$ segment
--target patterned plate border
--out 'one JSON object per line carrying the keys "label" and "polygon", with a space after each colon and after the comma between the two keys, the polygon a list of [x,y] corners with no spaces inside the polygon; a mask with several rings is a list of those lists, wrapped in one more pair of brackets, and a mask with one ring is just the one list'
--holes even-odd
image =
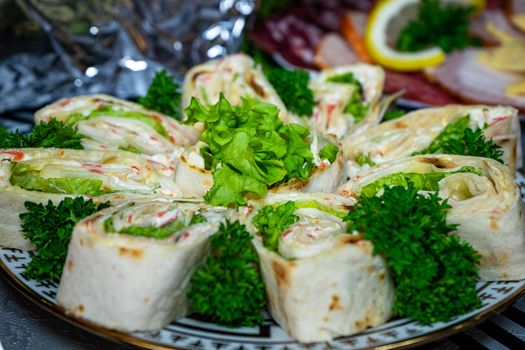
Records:
{"label": "patterned plate border", "polygon": [[[156,333],[125,333],[107,329],[81,319],[71,317],[57,306],[55,297],[58,284],[53,282],[31,280],[25,274],[25,265],[31,261],[32,253],[16,249],[0,248],[0,273],[17,289],[39,306],[61,318],[83,329],[108,339],[149,349],[183,349],[260,350],[322,349],[326,348],[341,349],[360,349],[373,347],[381,350],[406,348],[440,339],[474,326],[495,312],[506,307],[525,293],[525,280],[515,281],[479,282],[476,287],[483,304],[480,308],[445,323],[441,322],[426,326],[404,319],[393,320],[379,327],[368,329],[354,336],[337,338],[331,343],[302,344],[293,340],[266,314],[264,323],[260,327],[232,329],[222,327],[191,317],[175,321]],[[525,177],[517,172],[517,182],[523,197],[525,193]]]}

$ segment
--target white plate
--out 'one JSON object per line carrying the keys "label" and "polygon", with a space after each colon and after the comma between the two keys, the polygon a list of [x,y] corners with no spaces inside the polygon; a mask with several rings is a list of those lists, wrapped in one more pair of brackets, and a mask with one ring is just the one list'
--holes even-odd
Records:
{"label": "white plate", "polygon": [[[303,344],[293,341],[266,313],[264,323],[257,327],[233,329],[217,326],[204,320],[190,317],[173,322],[158,332],[152,333],[137,332],[133,333],[123,333],[114,331],[65,315],[63,311],[57,307],[55,298],[58,284],[50,281],[38,281],[27,278],[24,267],[31,261],[32,253],[16,249],[0,248],[0,271],[12,284],[33,301],[50,311],[80,327],[104,337],[152,349],[238,349],[249,350],[318,349],[327,347],[327,343]],[[525,293],[525,280],[501,282],[479,282],[476,287],[482,302],[481,307],[467,314],[455,318],[447,322],[441,322],[430,325],[423,325],[407,319],[397,319],[375,328],[371,328],[355,336],[337,338],[329,346],[339,349],[358,349],[374,347],[391,349],[417,345],[439,339],[473,326],[489,316],[495,311],[504,307]],[[525,178],[517,172],[517,180],[523,197],[525,193]]]}

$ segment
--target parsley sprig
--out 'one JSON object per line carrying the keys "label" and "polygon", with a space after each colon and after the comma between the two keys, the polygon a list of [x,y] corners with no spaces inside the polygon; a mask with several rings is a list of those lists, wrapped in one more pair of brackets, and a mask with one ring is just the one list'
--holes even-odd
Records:
{"label": "parsley sprig", "polygon": [[109,201],[98,205],[94,204],[92,200],[86,200],[82,197],[71,198],[67,197],[56,206],[50,201],[45,205],[26,201],[25,206],[28,211],[19,215],[22,222],[22,229],[28,239],[36,246],[38,253],[26,267],[26,272],[29,277],[40,280],[45,279],[56,281],[60,280],[63,268],[67,255],[67,251],[73,229],[77,222],[86,217],[109,206]]}
{"label": "parsley sprig", "polygon": [[200,268],[196,272],[192,278],[188,297],[192,302],[192,306],[195,312],[218,324],[231,327],[252,326],[260,324],[263,320],[261,312],[266,303],[264,284],[259,269],[259,262],[258,257],[251,243],[251,236],[240,222],[236,221],[232,223],[221,224],[219,231],[210,239],[211,249],[211,254]]}
{"label": "parsley sprig", "polygon": [[418,9],[418,17],[407,24],[400,34],[397,40],[396,46],[399,50],[413,52],[423,50],[433,46],[439,46],[444,52],[449,53],[456,49],[463,49],[470,46],[481,46],[481,40],[470,35],[469,30],[469,18],[474,13],[475,8],[471,6],[459,6],[456,4],[441,4],[439,0],[422,0]]}
{"label": "parsley sprig", "polygon": [[288,110],[295,113],[300,116],[309,116],[313,114],[314,101],[313,92],[308,88],[309,77],[308,72],[301,70],[286,70],[281,68],[277,68],[270,71],[268,75],[268,79],[282,100]]}
{"label": "parsley sprig", "polygon": [[152,82],[148,89],[147,94],[144,96],[139,98],[138,102],[146,108],[157,111],[176,119],[181,119],[181,99],[180,86],[174,82],[174,79],[165,69],[156,73]]}
{"label": "parsley sprig", "polygon": [[18,131],[12,132],[0,128],[0,148],[56,148],[79,149],[83,149],[81,143],[82,135],[77,132],[77,129],[53,118],[48,122],[42,121],[33,128],[31,135],[20,135]]}
{"label": "parsley sprig", "polygon": [[479,255],[469,244],[450,234],[457,227],[446,223],[446,212],[450,207],[446,200],[441,200],[437,193],[427,195],[419,194],[414,185],[410,182],[407,188],[401,186],[384,187],[384,194],[380,197],[362,198],[353,211],[349,212],[345,220],[349,222],[349,232],[357,231],[363,233],[365,238],[374,244],[374,254],[382,254],[392,272],[395,285],[395,298],[393,308],[395,313],[400,316],[405,316],[425,324],[448,320],[454,316],[463,314],[480,306],[480,300],[476,292],[476,283],[478,279],[477,267],[479,263]]}
{"label": "parsley sprig", "polygon": [[432,142],[428,147],[412,155],[425,154],[448,154],[467,155],[494,159],[503,164],[502,156],[503,152],[502,148],[491,140],[484,137],[482,129],[478,128],[473,130],[468,127],[469,119],[468,115],[450,124],[445,127],[445,128]]}
{"label": "parsley sprig", "polygon": [[400,109],[393,107],[395,108],[390,109],[386,111],[383,117],[383,122],[386,121],[397,119],[405,115],[406,113],[406,111]]}

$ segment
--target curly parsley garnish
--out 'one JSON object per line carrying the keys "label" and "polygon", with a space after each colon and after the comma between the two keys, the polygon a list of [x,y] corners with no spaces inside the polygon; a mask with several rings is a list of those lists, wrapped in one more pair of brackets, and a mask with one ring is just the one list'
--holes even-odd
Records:
{"label": "curly parsley garnish", "polygon": [[396,315],[408,317],[425,324],[441,321],[446,321],[455,316],[463,314],[480,306],[480,300],[476,292],[476,283],[478,279],[477,267],[479,263],[479,255],[469,244],[450,234],[457,227],[446,223],[447,209],[451,208],[446,201],[439,198],[437,193],[427,195],[419,194],[414,185],[410,182],[406,188],[401,186],[384,187],[384,194],[380,197],[360,198],[360,202],[344,219],[349,222],[349,232],[357,231],[363,233],[365,238],[374,244],[374,254],[383,255],[392,272],[395,285],[395,298],[393,308]]}
{"label": "curly parsley garnish", "polygon": [[503,152],[500,146],[496,144],[491,140],[484,137],[483,130],[479,128],[475,130],[468,128],[469,116],[466,116],[446,126],[444,130],[436,137],[428,147],[420,151],[414,153],[413,155],[424,154],[451,154],[475,156],[494,159],[503,164],[502,156]]}
{"label": "curly parsley garnish", "polygon": [[245,227],[237,221],[232,223],[221,224],[219,231],[210,239],[211,249],[211,254],[200,268],[196,272],[192,278],[188,296],[196,313],[208,318],[212,322],[230,327],[253,326],[260,324],[263,320],[262,311],[266,303],[265,288],[259,269],[259,259],[251,243],[251,235],[246,231]]}
{"label": "curly parsley garnish", "polygon": [[169,75],[165,69],[156,73],[154,78],[145,96],[139,98],[138,103],[149,109],[154,110],[177,119],[181,119],[181,99],[180,86],[174,82],[173,76]]}
{"label": "curly parsley garnish", "polygon": [[39,123],[32,129],[32,133],[29,135],[20,135],[18,131],[12,132],[0,128],[0,148],[56,148],[79,149],[83,149],[81,142],[83,136],[78,133],[77,129],[53,118],[52,118],[47,122],[43,121]]}
{"label": "curly parsley garnish", "polygon": [[418,17],[407,24],[400,34],[397,40],[396,46],[399,50],[412,52],[419,51],[435,46],[440,47],[444,52],[449,53],[456,49],[463,49],[470,46],[481,46],[481,40],[470,35],[469,30],[469,18],[474,13],[475,8],[471,6],[459,6],[456,4],[441,4],[439,0],[422,0],[418,9]]}
{"label": "curly parsley garnish", "polygon": [[67,197],[56,206],[50,200],[47,205],[30,202],[25,202],[25,206],[28,212],[20,214],[20,218],[22,221],[22,229],[26,237],[36,246],[38,253],[26,267],[26,272],[29,277],[40,280],[44,279],[48,279],[59,282],[67,255],[67,251],[73,229],[77,222],[84,218],[110,206],[109,201],[98,205],[94,204],[92,200],[86,200],[82,197],[71,198]]}
{"label": "curly parsley garnish", "polygon": [[393,108],[386,111],[383,117],[383,121],[387,121],[397,119],[404,116],[406,113],[406,111],[397,108]]}
{"label": "curly parsley garnish", "polygon": [[268,79],[282,100],[288,110],[295,113],[300,116],[310,116],[313,112],[314,103],[313,92],[308,88],[309,77],[308,72],[301,70],[287,70],[279,68],[270,71],[268,75]]}

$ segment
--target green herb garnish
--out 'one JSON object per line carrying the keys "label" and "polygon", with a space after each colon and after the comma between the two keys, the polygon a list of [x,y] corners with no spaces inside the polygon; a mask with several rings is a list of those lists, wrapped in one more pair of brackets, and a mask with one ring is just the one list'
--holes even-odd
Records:
{"label": "green herb garnish", "polygon": [[195,212],[192,217],[190,221],[189,225],[200,224],[198,223],[203,223],[207,222],[207,220],[205,216],[201,213],[199,212]]}
{"label": "green herb garnish", "polygon": [[82,135],[78,134],[77,129],[53,118],[52,118],[47,122],[43,121],[39,123],[32,129],[32,133],[29,135],[19,135],[18,130],[12,133],[0,128],[0,149],[5,148],[55,148],[78,149],[83,149],[81,143]]}
{"label": "green herb garnish", "polygon": [[258,229],[263,239],[264,246],[273,251],[277,251],[279,238],[282,232],[288,227],[299,220],[298,216],[294,215],[295,204],[292,200],[276,206],[271,205],[263,207],[252,220],[253,225]]}
{"label": "green herb garnish", "polygon": [[48,279],[59,282],[67,255],[67,251],[73,229],[77,222],[84,218],[110,206],[109,202],[96,205],[92,200],[86,200],[82,197],[75,198],[66,198],[56,206],[50,200],[47,205],[30,202],[25,202],[25,206],[28,212],[20,214],[20,218],[22,221],[22,229],[26,236],[37,248],[38,254],[32,257],[32,261],[26,266],[26,272],[28,277],[40,280],[44,279]]}
{"label": "green herb garnish", "polygon": [[132,225],[125,228],[118,233],[125,234],[134,236],[138,236],[157,239],[161,240],[169,237],[178,231],[186,227],[184,220],[177,220],[170,223],[160,227],[152,226],[146,226]]}
{"label": "green herb garnish", "polygon": [[103,180],[97,179],[76,177],[62,178],[45,178],[40,175],[40,171],[33,169],[28,163],[17,163],[13,162],[11,166],[11,175],[9,180],[11,185],[20,187],[26,190],[62,194],[73,194],[93,196],[98,196],[114,192],[114,191],[104,188],[104,184]]}
{"label": "green herb garnish", "polygon": [[376,164],[376,163],[372,161],[369,157],[363,154],[359,154],[355,159],[356,162],[361,166],[367,164],[371,167],[375,166]]}
{"label": "green herb garnish", "polygon": [[361,191],[361,197],[370,197],[375,196],[378,191],[385,186],[407,186],[410,182],[417,190],[426,191],[439,191],[439,181],[448,176],[459,173],[472,173],[478,175],[482,175],[481,171],[477,168],[470,166],[462,166],[459,170],[450,172],[411,173],[396,173],[381,178],[363,187]]}
{"label": "green herb garnish", "polygon": [[85,120],[108,116],[113,116],[121,118],[132,119],[138,120],[150,126],[161,135],[168,138],[168,134],[163,124],[151,116],[140,112],[115,109],[112,105],[107,105],[100,108],[93,110],[89,114],[75,113],[69,114],[65,122],[69,125],[74,125],[80,121]]}
{"label": "green herb garnish", "polygon": [[475,156],[494,159],[503,164],[501,157],[503,152],[500,146],[496,144],[490,139],[486,139],[483,135],[483,130],[479,128],[475,130],[468,128],[469,116],[466,116],[446,126],[444,130],[436,137],[428,147],[420,151],[414,153],[413,155],[424,154],[451,154]]}
{"label": "green herb garnish", "polygon": [[157,111],[176,119],[181,119],[181,99],[180,86],[174,82],[174,79],[165,69],[156,73],[154,78],[145,96],[139,98],[138,102],[146,108]]}
{"label": "green herb garnish", "polygon": [[349,84],[354,86],[354,91],[352,95],[350,100],[345,109],[345,113],[350,114],[353,116],[356,124],[363,120],[368,110],[368,104],[362,100],[363,92],[363,88],[361,83],[357,80],[352,72],[345,73],[328,77],[325,81],[336,83]]}
{"label": "green herb garnish", "polygon": [[406,113],[405,111],[397,108],[393,108],[386,111],[383,117],[383,121],[387,121],[396,119],[401,117],[405,115]]}
{"label": "green herb garnish", "polygon": [[449,53],[456,49],[463,49],[470,46],[481,46],[481,39],[470,36],[469,29],[469,19],[476,9],[471,6],[459,6],[456,4],[441,4],[439,0],[422,0],[418,9],[418,17],[410,22],[404,27],[399,36],[396,43],[396,47],[402,51],[414,52],[419,51],[436,46],[440,47],[444,52]]}
{"label": "green herb garnish", "polygon": [[345,113],[350,114],[353,116],[356,124],[361,122],[364,118],[365,117],[368,110],[368,104],[364,102],[361,101],[351,100],[345,109]]}
{"label": "green herb garnish", "polygon": [[330,144],[326,144],[328,145],[323,146],[320,151],[319,154],[321,160],[325,159],[329,161],[332,164],[335,160],[339,151],[339,149],[336,145]]}
{"label": "green herb garnish", "polygon": [[192,307],[196,313],[206,317],[212,322],[230,327],[253,326],[260,324],[263,320],[262,311],[266,303],[265,288],[259,269],[259,259],[251,243],[251,235],[246,231],[245,227],[237,221],[232,223],[221,224],[217,233],[211,237],[210,243],[211,247],[211,254],[202,266],[198,268],[192,279],[188,297],[192,302]]}
{"label": "green herb garnish", "polygon": [[309,116],[313,114],[314,101],[313,92],[308,88],[309,77],[308,72],[301,70],[287,70],[279,68],[270,71],[268,75],[268,79],[284,103],[288,110],[295,113],[300,116]]}
{"label": "green herb garnish", "polygon": [[446,212],[450,207],[446,200],[441,200],[436,193],[428,195],[419,194],[416,187],[410,183],[407,188],[399,186],[393,187],[385,187],[383,196],[379,197],[362,198],[353,210],[349,212],[345,220],[349,222],[349,232],[357,231],[363,233],[365,238],[374,244],[374,254],[383,255],[392,273],[395,286],[395,296],[393,310],[397,315],[407,317],[425,324],[441,321],[447,321],[452,317],[466,313],[480,306],[480,300],[476,292],[476,283],[478,279],[477,267],[479,263],[479,255],[469,244],[450,234],[457,227],[446,223]]}
{"label": "green herb garnish", "polygon": [[262,195],[267,193],[268,186],[295,178],[304,181],[311,175],[313,164],[313,157],[306,139],[309,134],[309,130],[297,124],[284,124],[278,117],[279,111],[275,106],[250,99],[243,99],[241,106],[232,106],[222,94],[217,104],[204,108],[198,100],[194,98],[185,110],[189,124],[198,121],[205,123],[205,130],[199,139],[209,145],[200,151],[205,160],[206,168],[213,172],[214,185],[206,194],[204,198],[211,205],[246,205],[245,195],[251,194]]}

